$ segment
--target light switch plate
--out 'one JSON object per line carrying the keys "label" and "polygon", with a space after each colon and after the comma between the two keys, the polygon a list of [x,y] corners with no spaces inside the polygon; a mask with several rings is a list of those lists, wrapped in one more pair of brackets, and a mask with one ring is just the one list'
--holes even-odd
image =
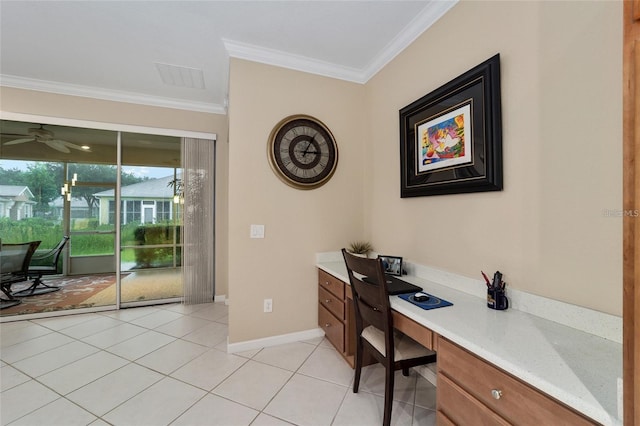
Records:
{"label": "light switch plate", "polygon": [[265,230],[265,226],[263,225],[252,224],[250,228],[250,238],[264,238]]}

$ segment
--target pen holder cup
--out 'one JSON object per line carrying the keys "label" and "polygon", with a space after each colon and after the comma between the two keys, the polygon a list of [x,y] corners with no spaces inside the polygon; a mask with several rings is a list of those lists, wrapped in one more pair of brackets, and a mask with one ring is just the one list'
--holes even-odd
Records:
{"label": "pen holder cup", "polygon": [[504,310],[508,309],[509,305],[508,300],[503,289],[488,289],[487,294],[487,306],[492,309],[499,310]]}

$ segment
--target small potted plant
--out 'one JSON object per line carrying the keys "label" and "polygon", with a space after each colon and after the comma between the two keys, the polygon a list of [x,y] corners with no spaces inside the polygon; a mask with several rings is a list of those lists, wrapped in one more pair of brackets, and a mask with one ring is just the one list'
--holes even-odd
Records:
{"label": "small potted plant", "polygon": [[371,243],[364,241],[354,241],[349,244],[348,251],[353,254],[359,255],[366,258],[371,251],[373,251],[373,247],[372,247]]}

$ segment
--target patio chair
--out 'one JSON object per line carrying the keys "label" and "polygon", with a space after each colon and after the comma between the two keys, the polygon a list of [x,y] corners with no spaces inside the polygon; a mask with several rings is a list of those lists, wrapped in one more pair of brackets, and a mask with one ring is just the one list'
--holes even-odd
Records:
{"label": "patio chair", "polygon": [[63,249],[69,240],[69,236],[64,236],[60,242],[52,250],[40,255],[34,254],[28,269],[28,275],[29,279],[33,279],[32,285],[25,289],[12,293],[13,297],[26,297],[34,295],[38,295],[52,292],[60,290],[60,287],[47,285],[42,280],[43,275],[54,275],[58,274],[58,261]]}
{"label": "patio chair", "polygon": [[28,270],[32,257],[41,241],[30,242],[13,244],[0,244],[0,290],[8,297],[5,299],[0,297],[0,309],[11,307],[19,304],[22,302],[11,294],[11,285],[18,283],[23,282],[28,280]]}

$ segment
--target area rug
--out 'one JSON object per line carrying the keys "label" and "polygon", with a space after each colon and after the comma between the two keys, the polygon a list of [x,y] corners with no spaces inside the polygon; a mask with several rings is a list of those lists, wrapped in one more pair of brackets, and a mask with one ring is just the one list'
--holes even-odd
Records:
{"label": "area rug", "polygon": [[[22,303],[16,306],[0,310],[0,316],[4,316],[51,312],[65,310],[115,305],[116,301],[116,279],[115,274],[96,275],[65,277],[54,279],[46,279],[45,283],[50,286],[60,286],[60,291],[20,298]],[[148,301],[182,297],[183,291],[181,269],[154,269],[121,274],[121,303],[131,302]],[[30,282],[12,286],[12,290],[16,292],[29,286]]]}
{"label": "area rug", "polygon": [[[101,275],[82,276],[72,277],[73,276],[42,280],[48,285],[61,287],[60,291],[20,298],[22,304],[9,308],[0,311],[0,316],[27,314],[49,312],[72,309],[85,308],[96,306],[103,306],[86,300],[94,295],[111,286],[115,286],[116,279],[115,274],[105,274]],[[26,281],[24,284],[19,284],[12,286],[12,290],[16,292],[28,287],[31,283]],[[106,303],[102,305],[115,304],[115,298]]]}
{"label": "area rug", "polygon": [[[181,269],[160,269],[156,270],[150,269],[148,270],[133,272],[121,278],[121,299],[122,303],[165,299],[179,297],[183,296],[182,276]],[[115,299],[116,289],[115,284],[104,289],[86,300],[85,303],[89,303],[101,306],[108,304],[112,304]]]}

